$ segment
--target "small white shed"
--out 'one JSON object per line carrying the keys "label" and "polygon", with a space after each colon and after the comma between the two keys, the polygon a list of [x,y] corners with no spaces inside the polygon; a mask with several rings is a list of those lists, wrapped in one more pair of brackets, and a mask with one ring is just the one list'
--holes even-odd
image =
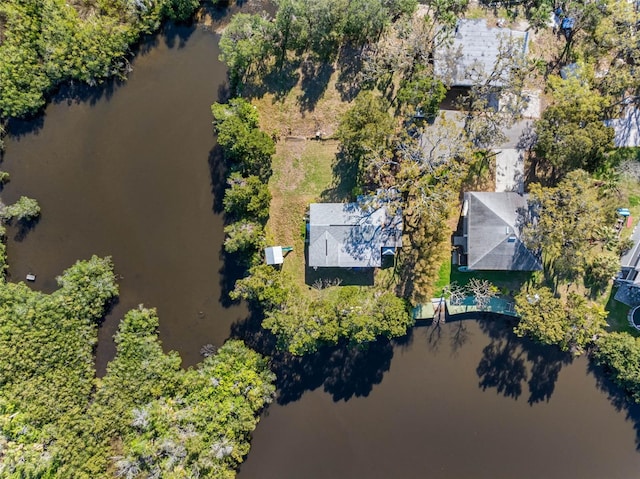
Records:
{"label": "small white shed", "polygon": [[280,246],[269,247],[265,248],[265,252],[266,262],[269,265],[283,264],[283,248]]}

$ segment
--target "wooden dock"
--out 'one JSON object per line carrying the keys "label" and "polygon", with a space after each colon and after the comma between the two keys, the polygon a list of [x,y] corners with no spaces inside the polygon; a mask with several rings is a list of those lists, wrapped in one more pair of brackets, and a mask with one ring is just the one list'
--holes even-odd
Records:
{"label": "wooden dock", "polygon": [[419,320],[437,319],[442,322],[445,316],[453,316],[461,314],[477,312],[479,313],[486,312],[507,315],[516,317],[515,307],[514,303],[498,298],[491,298],[486,308],[480,309],[476,306],[473,296],[469,296],[459,303],[453,304],[448,300],[444,300],[444,298],[434,298],[431,302],[420,304],[413,308],[412,314],[414,319]]}

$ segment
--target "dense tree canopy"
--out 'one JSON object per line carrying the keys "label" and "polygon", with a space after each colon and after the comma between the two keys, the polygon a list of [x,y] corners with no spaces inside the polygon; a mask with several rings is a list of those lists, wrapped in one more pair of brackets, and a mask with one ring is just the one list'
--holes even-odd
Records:
{"label": "dense tree canopy", "polygon": [[258,128],[258,114],[256,110],[247,100],[240,98],[233,98],[226,104],[215,103],[211,106],[214,119],[215,128],[218,135],[218,142],[223,149],[226,157],[231,163],[232,167],[238,170],[244,175],[256,175],[265,183],[271,175],[271,157],[275,152],[275,143],[271,137]]}
{"label": "dense tree canopy", "polygon": [[380,169],[388,165],[391,158],[390,148],[395,130],[395,122],[389,112],[390,105],[385,99],[370,91],[362,91],[356,98],[354,104],[341,119],[337,135],[341,143],[341,160],[348,164],[354,165],[359,177],[357,181],[361,184],[368,184],[380,177]]}
{"label": "dense tree canopy", "polygon": [[266,317],[262,326],[270,330],[278,336],[280,347],[294,354],[299,355],[315,351],[321,346],[333,344],[344,339],[357,344],[361,344],[373,341],[379,336],[396,337],[404,335],[413,321],[407,310],[404,301],[391,292],[380,292],[372,288],[351,286],[334,286],[321,290],[316,298],[303,294],[290,276],[284,271],[279,271],[268,265],[259,265],[249,269],[249,276],[238,281],[232,294],[232,298],[243,298],[259,304],[265,312]]}
{"label": "dense tree canopy", "polygon": [[248,451],[250,434],[257,424],[259,411],[270,402],[274,392],[274,378],[263,358],[239,341],[229,341],[196,369],[182,370],[177,353],[164,353],[157,337],[158,319],[154,310],[141,308],[128,313],[121,323],[116,337],[117,353],[102,379],[95,380],[93,350],[97,340],[97,320],[104,314],[105,306],[118,292],[111,260],[95,258],[79,262],[58,278],[60,289],[49,295],[33,291],[24,284],[0,283],[0,416],[0,477],[102,478],[113,477],[183,477],[187,473],[197,477],[234,478],[236,468]]}
{"label": "dense tree canopy", "polygon": [[243,219],[232,223],[224,228],[225,236],[224,249],[228,253],[235,253],[239,252],[243,254],[243,258],[250,263],[254,252],[258,251],[265,247],[265,236],[264,229],[261,224]]}
{"label": "dense tree canopy", "polygon": [[329,0],[318,2],[307,0],[277,0],[278,12],[276,16],[277,29],[281,33],[280,48],[284,50],[310,51],[324,59],[332,57],[343,42],[350,42],[360,45],[376,40],[387,26],[401,16],[412,14],[417,5],[417,0],[392,0],[388,1],[378,0]]}
{"label": "dense tree canopy", "polygon": [[557,266],[561,266],[570,277],[572,268],[584,268],[587,253],[594,245],[603,243],[607,237],[608,220],[615,210],[607,208],[607,203],[591,177],[581,169],[570,172],[556,187],[543,187],[538,184],[531,185],[529,201],[531,212],[523,212],[524,229],[523,236],[528,247],[534,251],[541,250],[545,261],[552,264],[559,260]]}
{"label": "dense tree canopy", "polygon": [[103,0],[96,2],[67,2],[63,0],[7,0],[0,3],[0,118],[22,117],[33,113],[44,105],[46,93],[63,80],[76,80],[92,84],[98,83],[113,75],[123,76],[127,70],[127,58],[130,46],[138,40],[142,34],[155,31],[165,17],[183,21],[189,18],[199,4],[199,0],[160,0],[152,2],[143,1]]}
{"label": "dense tree canopy", "polygon": [[255,14],[238,13],[232,17],[230,22],[223,33],[220,42],[220,60],[226,64],[229,70],[229,75],[233,84],[239,86],[249,72],[264,60],[273,48],[274,24],[262,16]]}
{"label": "dense tree canopy", "polygon": [[225,212],[238,218],[241,217],[251,218],[261,222],[265,222],[269,214],[269,206],[271,199],[271,194],[267,185],[262,182],[257,176],[251,176],[244,178],[237,172],[230,174],[227,180],[229,187],[225,192],[224,200],[223,201]]}
{"label": "dense tree canopy", "polygon": [[538,138],[535,148],[536,155],[541,163],[551,169],[552,178],[560,178],[570,171],[577,169],[583,169],[592,172],[602,166],[607,152],[613,147],[613,130],[603,124],[606,101],[597,90],[590,88],[589,83],[580,76],[571,76],[565,80],[558,77],[551,77],[549,84],[552,89],[554,102],[543,112],[541,119],[537,121],[535,126]]}
{"label": "dense tree canopy", "polygon": [[566,300],[555,296],[549,288],[531,288],[521,291],[516,297],[516,310],[521,319],[514,331],[520,336],[527,335],[545,344],[558,344],[562,350],[570,350],[575,354],[580,354],[584,349],[586,345],[594,341],[597,336],[604,333],[604,329],[607,325],[606,321],[607,313],[601,305],[588,301],[583,297],[571,292]]}
{"label": "dense tree canopy", "polygon": [[41,211],[41,210],[37,200],[22,196],[13,204],[5,207],[0,212],[0,217],[6,220],[29,221],[33,220],[39,216]]}
{"label": "dense tree canopy", "polygon": [[602,364],[612,375],[614,381],[630,393],[635,402],[640,403],[640,338],[631,335],[623,332],[616,332],[605,335],[598,341],[596,350],[594,356],[598,363]]}
{"label": "dense tree canopy", "polygon": [[59,278],[61,288],[49,296],[32,291],[24,284],[0,283],[0,355],[3,359],[0,365],[0,441],[3,447],[0,475],[4,476],[30,474],[34,477],[44,476],[47,471],[55,472],[57,465],[58,443],[69,425],[77,423],[86,407],[93,387],[94,366],[92,352],[97,340],[96,321],[103,314],[106,303],[116,295],[118,291],[110,260],[93,257],[90,261],[77,263]]}

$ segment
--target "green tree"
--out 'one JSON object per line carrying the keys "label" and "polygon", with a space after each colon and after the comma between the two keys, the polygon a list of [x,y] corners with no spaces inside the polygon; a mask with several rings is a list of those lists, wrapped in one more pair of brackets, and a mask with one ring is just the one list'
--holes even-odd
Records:
{"label": "green tree", "polygon": [[558,180],[572,170],[582,169],[592,172],[602,166],[607,153],[613,146],[613,130],[603,124],[605,100],[597,90],[592,89],[579,74],[563,80],[558,77],[551,77],[549,81],[553,96],[553,102],[543,113],[541,119],[535,123],[537,138],[535,153],[538,164],[550,169],[552,178]]}
{"label": "green tree", "polygon": [[176,352],[164,353],[158,338],[158,318],[154,310],[141,307],[126,314],[115,337],[117,356],[109,363],[105,377],[95,379],[93,350],[97,341],[97,321],[104,313],[106,304],[118,292],[110,259],[93,258],[88,261],[78,262],[59,277],[60,289],[49,295],[32,290],[24,284],[0,283],[0,368],[0,439],[2,446],[0,476],[68,478],[122,477],[128,474],[162,477],[182,477],[186,470],[208,477],[233,478],[239,464],[248,453],[250,434],[256,427],[261,409],[273,399],[275,377],[268,369],[267,361],[238,341],[229,341],[196,368],[185,371],[180,367],[181,359]]}
{"label": "green tree", "polygon": [[267,185],[263,183],[257,176],[242,177],[239,173],[235,172],[230,175],[227,180],[229,187],[225,192],[223,201],[225,212],[239,218],[252,219],[264,223],[268,219],[269,213],[269,206],[271,199],[271,194]]}
{"label": "green tree", "polygon": [[604,329],[607,325],[606,321],[607,313],[603,306],[590,302],[585,298],[574,293],[569,294],[566,300],[556,297],[549,288],[543,287],[539,289],[531,288],[521,291],[516,297],[516,310],[520,318],[519,322],[514,331],[519,336],[528,336],[545,344],[556,344],[564,351],[570,350],[573,354],[578,355],[582,353],[587,345],[596,340],[598,336],[604,333]]}
{"label": "green tree", "polygon": [[346,340],[353,344],[365,344],[374,340],[381,336],[391,338],[404,335],[413,322],[402,299],[396,297],[393,293],[376,291],[369,288],[351,286],[335,287],[323,289],[317,299],[311,300],[299,294],[289,294],[281,305],[268,311],[263,322],[263,327],[273,332],[278,338],[280,347],[295,355],[301,355],[313,352],[325,345],[335,345],[341,340]]}
{"label": "green tree", "polygon": [[1,213],[2,219],[9,220],[15,219],[18,221],[26,221],[24,222],[32,221],[40,215],[40,207],[36,200],[23,196],[22,196],[13,204],[5,207]]}
{"label": "green tree", "polygon": [[8,267],[6,249],[6,230],[4,226],[0,224],[0,286],[1,288],[3,283],[5,279],[5,274]]}
{"label": "green tree", "polygon": [[597,347],[594,353],[594,357],[597,362],[605,367],[607,371],[611,374],[615,382],[627,391],[637,403],[640,403],[640,339],[624,332],[615,332],[604,335],[597,341]]}
{"label": "green tree", "polygon": [[226,157],[246,176],[256,175],[264,182],[268,181],[271,174],[271,158],[275,151],[275,144],[272,138],[258,128],[258,115],[256,109],[248,101],[241,98],[234,98],[226,104],[213,103],[212,108],[215,128],[218,135],[218,142],[223,149]]}
{"label": "green tree", "polygon": [[413,75],[412,80],[404,79],[401,81],[400,88],[397,94],[396,100],[401,107],[408,108],[411,115],[418,113],[430,119],[434,119],[438,113],[440,104],[444,100],[446,93],[446,88],[442,82],[436,78],[423,67],[420,67]]}
{"label": "green tree", "polygon": [[515,297],[516,311],[520,319],[514,330],[519,337],[528,336],[545,344],[560,344],[564,342],[568,326],[567,317],[563,301],[555,296],[549,288],[544,287],[536,289],[530,288],[519,292]]}
{"label": "green tree", "polygon": [[246,255],[256,252],[265,246],[265,235],[263,227],[258,223],[245,220],[241,220],[227,226],[224,230],[226,237],[224,243],[224,248],[227,253],[235,253],[239,252]]}
{"label": "green tree", "polygon": [[585,283],[594,289],[599,292],[605,289],[620,268],[620,260],[616,252],[604,251],[603,252],[595,255],[589,260],[586,266],[586,272]]}
{"label": "green tree", "polygon": [[299,52],[311,51],[323,59],[327,60],[333,57],[343,39],[346,20],[346,14],[348,2],[344,0],[328,0],[320,2],[314,2],[307,0],[277,0],[278,12],[276,16],[276,23],[278,30],[284,33],[281,40],[283,50],[294,50]]}
{"label": "green tree", "polygon": [[77,80],[94,85],[111,76],[124,77],[129,69],[127,58],[130,46],[138,41],[141,35],[151,33],[159,28],[163,19],[168,17],[179,21],[188,19],[198,6],[199,0],[168,0],[146,1],[101,0],[97,2],[67,2],[63,0],[42,0],[27,2],[20,0],[6,0],[0,3],[0,100],[0,118],[23,117],[34,113],[44,105],[46,95],[59,83],[68,80]]}
{"label": "green tree", "polygon": [[71,429],[81,422],[89,403],[95,377],[93,350],[97,341],[97,321],[104,313],[106,305],[118,292],[111,260],[94,257],[87,261],[79,262],[63,273],[59,280],[61,288],[49,295],[33,291],[24,284],[0,283],[0,355],[4,358],[0,366],[0,428],[3,444],[3,456],[0,473],[4,477],[71,477],[58,472],[65,455],[70,453],[62,444],[67,437],[76,435]]}
{"label": "green tree", "polygon": [[235,285],[234,290],[230,293],[230,297],[235,300],[244,299],[262,307],[266,311],[281,308],[285,306],[291,296],[298,296],[301,294],[297,289],[297,287],[287,272],[277,270],[271,266],[264,264],[260,264],[249,269],[249,275],[237,281]]}
{"label": "green tree", "polygon": [[227,65],[232,84],[237,87],[242,85],[242,83],[255,67],[259,66],[266,58],[271,49],[275,32],[273,23],[261,16],[256,14],[252,15],[241,13],[233,15],[229,24],[225,29],[220,40],[220,60]]}
{"label": "green tree", "polygon": [[234,476],[234,470],[249,451],[249,435],[257,425],[259,411],[274,397],[273,374],[268,370],[266,361],[239,341],[229,341],[218,350],[217,354],[206,358],[197,368],[186,371],[180,368],[180,357],[174,352],[165,354],[158,339],[158,319],[154,310],[141,308],[127,313],[116,335],[117,353],[115,359],[109,364],[107,374],[100,383],[79,436],[69,435],[68,451],[74,451],[63,465],[61,477],[82,474],[86,477],[107,476],[125,477],[128,473],[155,475],[162,477],[178,477],[185,470],[197,471],[204,476],[225,478]]}
{"label": "green tree", "polygon": [[169,18],[176,21],[181,21],[183,22],[189,20],[199,6],[200,4],[200,0],[170,0],[163,3],[164,8],[163,13]]}
{"label": "green tree", "polygon": [[604,333],[605,329],[608,325],[606,321],[608,313],[603,306],[589,301],[585,297],[572,293],[568,296],[566,307],[568,323],[568,328],[563,343],[561,343],[561,348],[570,350],[576,355],[581,354],[584,350],[586,346],[596,340],[598,336]]}
{"label": "green tree", "polygon": [[389,145],[393,136],[395,123],[388,110],[390,106],[386,100],[369,91],[362,91],[356,98],[354,104],[342,117],[338,128],[337,137],[341,143],[341,154],[346,163],[357,166],[359,173],[359,183],[364,184],[379,176],[379,170],[390,156]]}
{"label": "green tree", "polygon": [[467,0],[431,0],[426,2],[432,16],[436,21],[449,27],[453,27],[460,16],[466,11],[469,1]]}
{"label": "green tree", "polygon": [[537,183],[530,186],[529,204],[534,216],[529,218],[524,227],[522,235],[527,247],[535,251],[541,250],[546,263],[553,267],[558,260],[559,273],[571,277],[573,268],[583,270],[585,263],[585,254],[597,244],[601,244],[607,238],[602,236],[602,225],[607,223],[608,208],[590,176],[582,170],[577,170],[570,173],[556,187],[543,187]]}

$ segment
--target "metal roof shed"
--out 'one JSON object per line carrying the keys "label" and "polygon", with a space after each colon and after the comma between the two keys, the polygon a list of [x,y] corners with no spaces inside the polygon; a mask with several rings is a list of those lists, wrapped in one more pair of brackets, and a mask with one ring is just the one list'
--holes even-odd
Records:
{"label": "metal roof shed", "polygon": [[275,265],[283,263],[283,251],[281,246],[274,246],[265,248],[265,252],[266,262],[269,265]]}

